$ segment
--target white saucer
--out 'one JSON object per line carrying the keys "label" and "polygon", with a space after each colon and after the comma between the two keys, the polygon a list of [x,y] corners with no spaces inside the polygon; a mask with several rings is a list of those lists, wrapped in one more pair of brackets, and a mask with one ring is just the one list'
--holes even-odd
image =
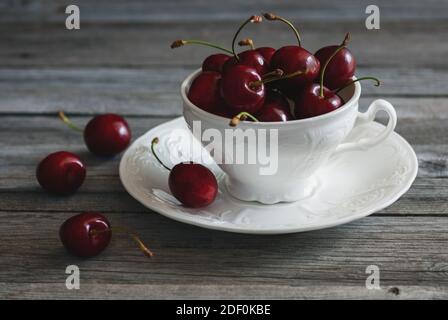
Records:
{"label": "white saucer", "polygon": [[[152,138],[159,137],[160,141],[157,147],[158,154],[167,164],[172,166],[178,162],[190,160],[200,162],[200,159],[190,159],[190,143],[200,143],[192,138],[183,118],[178,118],[153,128],[136,140],[123,156],[120,165],[120,178],[127,191],[136,199],[147,207],[175,220],[206,228],[232,232],[256,234],[278,234],[300,232],[331,227],[342,224],[367,216],[392,204],[409,189],[417,174],[418,162],[412,147],[399,135],[394,133],[381,144],[368,150],[343,153],[334,157],[322,168],[317,173],[318,186],[313,194],[308,198],[297,202],[268,205],[252,202],[244,202],[236,199],[229,195],[224,184],[224,174],[216,164],[206,165],[216,174],[219,184],[219,193],[214,203],[203,209],[191,209],[183,207],[170,193],[168,185],[169,172],[159,164],[151,153],[150,146]],[[385,126],[374,122],[354,129],[348,138],[350,142],[364,137],[377,134]],[[183,129],[185,133],[179,138],[178,134],[172,135],[173,129]],[[176,161],[170,162],[170,156],[175,155]]]}

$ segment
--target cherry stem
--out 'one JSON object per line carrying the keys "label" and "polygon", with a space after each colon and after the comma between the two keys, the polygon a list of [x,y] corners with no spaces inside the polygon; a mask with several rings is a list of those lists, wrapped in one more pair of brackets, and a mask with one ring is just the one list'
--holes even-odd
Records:
{"label": "cherry stem", "polygon": [[110,227],[109,229],[101,230],[102,231],[95,230],[93,229],[89,231],[90,234],[95,235],[103,233],[107,231],[109,231],[126,234],[130,236],[136,243],[141,251],[147,256],[149,257],[153,257],[154,253],[146,246],[136,233],[131,230],[131,229],[124,227]]}
{"label": "cherry stem", "polygon": [[187,44],[195,44],[202,45],[215,48],[225,52],[229,54],[233,54],[234,53],[230,50],[218,45],[207,41],[199,40],[175,40],[170,46],[172,49],[180,47]]}
{"label": "cherry stem", "polygon": [[[250,83],[249,86],[249,88],[254,89],[258,88],[261,84],[265,84],[280,80],[288,79],[293,77],[305,73],[301,70],[299,70],[297,71],[283,76],[273,77],[263,78],[262,80],[258,80]],[[281,72],[281,68],[276,70],[280,70]]]}
{"label": "cherry stem", "polygon": [[65,115],[63,111],[59,111],[58,114],[59,118],[68,126],[72,129],[76,131],[83,132],[83,129],[80,128],[76,125]]}
{"label": "cherry stem", "polygon": [[262,76],[263,80],[264,79],[272,77],[280,77],[284,74],[283,70],[279,69],[276,69],[272,71],[264,74]]}
{"label": "cherry stem", "polygon": [[240,121],[244,121],[246,118],[250,118],[251,119],[255,122],[258,122],[258,118],[257,120],[254,116],[247,112],[240,112],[240,113],[233,117],[230,122],[229,125],[233,127],[237,126],[237,125]]}
{"label": "cherry stem", "polygon": [[326,61],[322,69],[321,68],[320,79],[320,97],[324,98],[324,84],[323,86],[324,80],[324,74],[327,67],[329,63],[336,55],[339,51],[346,47],[347,44],[350,38],[350,33],[347,33],[342,43],[341,44]]}
{"label": "cherry stem", "polygon": [[360,78],[355,79],[357,80],[353,80],[343,86],[335,91],[335,93],[338,93],[349,86],[356,82],[364,80],[372,80],[376,82],[374,85],[378,87],[379,86],[383,83],[378,79],[374,77],[362,77]]}
{"label": "cherry stem", "polygon": [[241,46],[250,46],[253,51],[255,48],[255,47],[254,43],[252,39],[247,38],[247,39],[242,40],[238,42],[238,45]]}
{"label": "cherry stem", "polygon": [[242,29],[249,23],[259,23],[262,21],[262,17],[260,16],[253,15],[245,21],[243,23],[238,29],[233,38],[232,43],[232,52],[237,61],[239,61],[239,57],[237,55],[235,51],[235,43],[238,36]]}
{"label": "cherry stem", "polygon": [[163,167],[169,171],[171,171],[171,169],[164,164],[160,159],[155,151],[154,147],[159,141],[160,140],[156,137],[152,140],[151,145],[151,150],[153,154],[156,159]]}
{"label": "cherry stem", "polygon": [[264,13],[264,17],[268,20],[273,21],[280,21],[288,25],[293,31],[294,32],[298,42],[299,47],[301,47],[301,39],[300,34],[297,28],[288,20],[282,17],[276,15],[272,13]]}

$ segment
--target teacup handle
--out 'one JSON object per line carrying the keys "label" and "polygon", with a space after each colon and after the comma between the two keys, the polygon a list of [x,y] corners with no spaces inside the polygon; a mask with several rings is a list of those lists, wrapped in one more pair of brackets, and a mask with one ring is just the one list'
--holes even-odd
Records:
{"label": "teacup handle", "polygon": [[363,138],[355,142],[341,143],[336,149],[333,155],[337,153],[355,150],[364,150],[369,148],[378,144],[387,138],[394,130],[396,126],[397,121],[397,117],[396,112],[393,106],[387,101],[382,99],[378,99],[371,103],[368,109],[365,113],[358,113],[358,114],[354,127],[374,121],[377,112],[383,110],[388,114],[389,118],[388,123],[386,127],[381,133],[374,137]]}

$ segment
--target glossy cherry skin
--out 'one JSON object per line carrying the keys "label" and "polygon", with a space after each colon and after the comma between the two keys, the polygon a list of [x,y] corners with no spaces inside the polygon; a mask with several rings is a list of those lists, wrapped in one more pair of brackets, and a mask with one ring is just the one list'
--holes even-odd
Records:
{"label": "glossy cherry skin", "polygon": [[60,240],[69,253],[81,257],[92,257],[97,255],[107,247],[110,241],[112,234],[109,221],[102,215],[96,212],[84,212],[67,219],[61,226],[59,232]]}
{"label": "glossy cherry skin", "polygon": [[196,208],[204,207],[212,203],[216,197],[218,189],[217,181],[213,173],[203,165],[191,162],[183,162],[174,166],[170,172],[169,177],[169,187],[174,197],[181,202],[185,207]]}
{"label": "glossy cherry skin", "polygon": [[276,50],[274,48],[270,47],[260,47],[255,50],[262,55],[268,65],[270,65],[272,57],[274,54]]}
{"label": "glossy cherry skin", "polygon": [[272,57],[271,62],[271,69],[279,69],[283,70],[284,74],[290,74],[299,71],[303,71],[304,73],[291,78],[279,81],[276,85],[286,94],[291,98],[295,98],[296,92],[314,81],[319,74],[320,66],[319,60],[316,59],[310,52],[299,46],[284,46],[276,51]]}
{"label": "glossy cherry skin", "polygon": [[301,96],[295,103],[295,115],[297,119],[301,119],[313,117],[328,113],[337,109],[342,105],[342,99],[335,93],[327,88],[324,87],[324,97],[320,96],[320,84],[312,84],[306,87]]}
{"label": "glossy cherry skin", "polygon": [[225,71],[231,67],[238,64],[248,66],[254,68],[258,73],[258,74],[262,75],[270,71],[269,65],[262,55],[256,50],[247,50],[238,54],[239,60],[233,57],[227,61],[224,65],[223,70]]}
{"label": "glossy cherry skin", "polygon": [[230,67],[223,73],[221,85],[221,94],[223,98],[233,114],[245,111],[254,114],[263,106],[265,95],[265,88],[263,83],[255,87],[251,87],[251,83],[262,80],[260,76],[255,69],[247,66],[238,64]]}
{"label": "glossy cherry skin", "polygon": [[202,67],[202,71],[213,71],[221,73],[223,69],[224,64],[232,57],[228,55],[219,53],[217,54],[213,54],[207,57],[203,62]]}
{"label": "glossy cherry skin", "polygon": [[131,141],[131,132],[127,122],[126,122],[124,118],[116,114],[109,113],[107,114],[99,115],[90,120],[84,130],[84,140],[89,150],[96,155],[103,156],[112,156],[124,151]]}
{"label": "glossy cherry skin", "polygon": [[217,72],[213,71],[208,71],[204,72],[201,72],[193,81],[190,87],[187,95],[189,100],[196,106],[208,112],[221,116],[228,117],[228,112],[223,99],[221,96],[221,74]]}
{"label": "glossy cherry skin", "polygon": [[72,153],[64,151],[56,152],[49,155],[40,162],[36,170],[36,177],[40,185],[46,190],[52,193],[65,195],[75,192],[82,184],[86,175],[86,168],[84,164],[78,156]]}
{"label": "glossy cherry skin", "polygon": [[274,91],[269,91],[265,98],[265,102],[263,106],[259,112],[255,116],[259,122],[267,122],[286,121],[293,120],[293,116],[291,115],[290,106],[288,101],[281,93]]}
{"label": "glossy cherry skin", "polygon": [[[346,48],[342,48],[330,61],[327,66],[325,70],[324,77],[324,84],[328,89],[334,90],[342,87],[350,81],[351,81],[355,73],[356,67],[356,62],[354,57],[350,50]],[[330,57],[340,46],[334,45],[321,48],[315,53],[315,57],[320,61],[322,67]]]}

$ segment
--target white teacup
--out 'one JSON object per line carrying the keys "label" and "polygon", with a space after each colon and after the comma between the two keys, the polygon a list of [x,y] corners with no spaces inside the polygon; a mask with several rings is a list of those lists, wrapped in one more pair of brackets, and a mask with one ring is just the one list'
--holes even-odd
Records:
{"label": "white teacup", "polygon": [[[226,185],[229,192],[236,198],[247,201],[256,201],[267,204],[295,201],[305,198],[312,192],[316,185],[314,174],[334,153],[355,150],[362,150],[378,144],[387,138],[393,131],[396,125],[397,119],[395,110],[389,102],[380,99],[373,102],[365,113],[358,112],[358,103],[361,92],[361,87],[358,81],[339,93],[346,103],[335,111],[316,117],[285,122],[253,122],[245,121],[239,123],[237,129],[278,129],[278,166],[274,174],[266,175],[259,173],[263,164],[244,164],[224,163],[219,165],[226,174]],[[233,129],[229,125],[229,119],[209,113],[192,104],[187,97],[187,92],[192,81],[201,70],[197,70],[187,77],[181,85],[181,93],[183,101],[183,115],[190,129],[193,127],[193,121],[200,121],[202,134],[206,129],[215,128],[224,136],[224,129]],[[356,142],[342,143],[354,127],[374,120],[376,113],[381,110],[387,112],[389,119],[387,126],[380,134],[374,137],[362,139]],[[268,153],[274,149],[268,143],[266,147]],[[227,149],[219,157],[225,160]],[[247,144],[246,140],[239,143]]]}

